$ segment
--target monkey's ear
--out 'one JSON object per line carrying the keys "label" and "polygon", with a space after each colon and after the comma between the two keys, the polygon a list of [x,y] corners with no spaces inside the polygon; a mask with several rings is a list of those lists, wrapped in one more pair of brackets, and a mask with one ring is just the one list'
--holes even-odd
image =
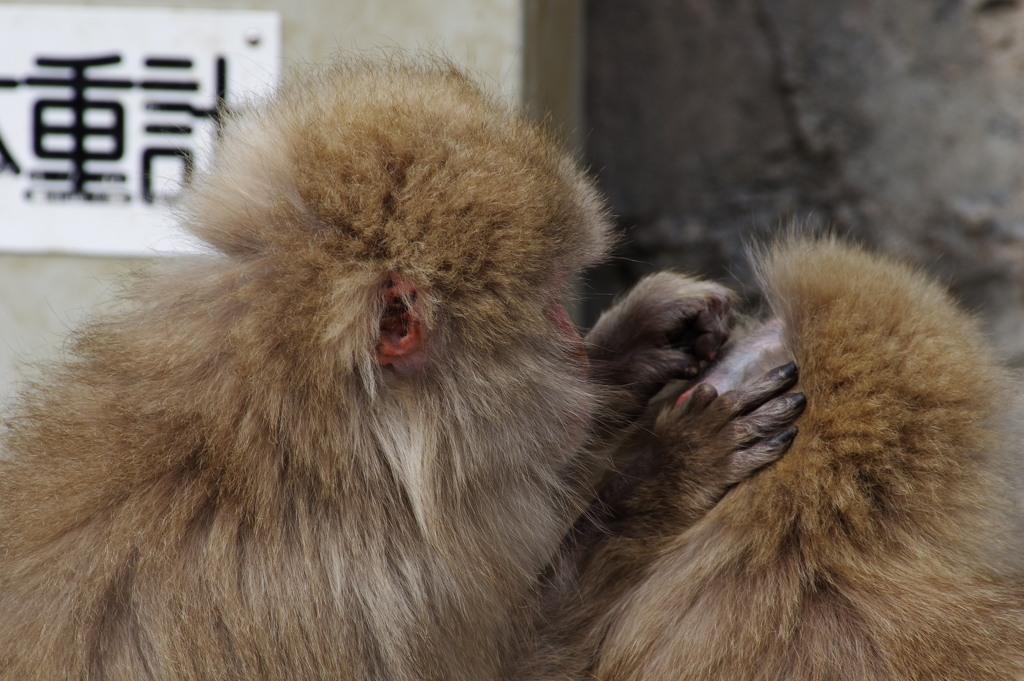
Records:
{"label": "monkey's ear", "polygon": [[426,361],[426,329],[422,322],[421,306],[417,301],[417,290],[413,283],[397,275],[392,275],[382,290],[383,300],[383,311],[380,321],[380,335],[378,347],[378,362],[382,365],[391,365],[400,373],[411,373],[422,369]]}

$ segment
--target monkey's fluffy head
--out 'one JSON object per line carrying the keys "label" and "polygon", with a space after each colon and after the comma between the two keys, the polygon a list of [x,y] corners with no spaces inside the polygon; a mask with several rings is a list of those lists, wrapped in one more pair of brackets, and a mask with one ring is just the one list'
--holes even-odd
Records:
{"label": "monkey's fluffy head", "polygon": [[381,286],[392,273],[412,281],[428,299],[427,312],[440,306],[448,319],[486,321],[492,337],[539,319],[537,302],[568,273],[599,260],[607,250],[609,228],[602,204],[588,180],[540,128],[489,97],[457,67],[445,61],[398,58],[387,61],[353,60],[333,66],[286,87],[266,101],[229,118],[211,170],[197,178],[186,205],[187,225],[197,236],[224,253],[241,260],[289,261],[290,266],[345,267],[345,277]]}

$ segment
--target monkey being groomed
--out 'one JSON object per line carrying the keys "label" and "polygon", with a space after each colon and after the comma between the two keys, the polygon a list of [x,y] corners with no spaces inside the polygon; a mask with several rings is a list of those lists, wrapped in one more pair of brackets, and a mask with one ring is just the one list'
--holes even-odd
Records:
{"label": "monkey being groomed", "polygon": [[578,595],[561,588],[547,612],[552,654],[539,656],[537,677],[633,680],[999,680],[1024,678],[1024,565],[1012,539],[1014,510],[997,470],[1021,466],[1022,443],[1003,432],[1015,418],[1011,380],[989,352],[975,321],[957,309],[947,292],[910,267],[825,238],[793,239],[755,256],[771,314],[739,332],[695,387],[683,386],[666,396],[670,409],[655,405],[649,419],[703,406],[710,395],[757,384],[764,370],[795,359],[807,408],[794,424],[801,432],[786,456],[733,488],[716,506],[696,517],[678,512],[693,506],[692,491],[659,484],[657,469],[602,506],[604,526],[580,543],[561,581],[577,580]]}
{"label": "monkey being groomed", "polygon": [[[181,680],[495,679],[507,676],[530,641],[535,585],[590,496],[603,424],[625,427],[664,381],[691,372],[725,340],[726,289],[678,277],[663,289],[640,289],[600,342],[584,345],[559,301],[567,276],[604,256],[610,228],[591,182],[540,128],[490,99],[460,70],[442,61],[348,61],[284,88],[269,100],[228,117],[210,170],[196,177],[183,208],[186,225],[211,253],[157,263],[127,287],[124,312],[95,320],[77,334],[66,359],[24,390],[6,424],[0,468],[0,679]],[[798,414],[777,397],[793,381],[775,375],[763,393],[744,395],[713,441],[692,440],[703,419],[683,411],[663,422],[658,451],[670,462],[683,452],[699,452],[681,472],[704,500],[716,501],[728,486],[781,455],[789,442],[777,438]],[[765,437],[746,437],[756,423]]]}

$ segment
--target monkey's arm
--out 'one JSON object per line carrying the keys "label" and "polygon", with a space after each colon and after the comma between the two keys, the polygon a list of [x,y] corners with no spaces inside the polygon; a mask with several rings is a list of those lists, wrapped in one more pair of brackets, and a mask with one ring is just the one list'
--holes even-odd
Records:
{"label": "monkey's arm", "polygon": [[520,679],[587,678],[586,671],[606,627],[607,618],[623,593],[642,580],[664,541],[677,537],[702,517],[735,485],[784,455],[797,433],[792,424],[804,410],[805,400],[801,393],[785,393],[797,383],[797,368],[793,363],[773,370],[749,386],[719,395],[714,387],[704,382],[684,393],[682,385],[655,398],[630,432],[630,450],[637,453],[629,465],[610,479],[586,512],[576,521],[544,578],[540,594],[539,640],[541,645],[523,655],[524,671]]}

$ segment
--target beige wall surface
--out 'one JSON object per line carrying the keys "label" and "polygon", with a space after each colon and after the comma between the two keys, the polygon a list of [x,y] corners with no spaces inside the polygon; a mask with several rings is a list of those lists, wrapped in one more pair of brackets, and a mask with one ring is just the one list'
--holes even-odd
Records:
{"label": "beige wall surface", "polygon": [[0,254],[0,406],[15,394],[19,382],[32,376],[37,362],[58,358],[68,333],[78,326],[87,315],[101,312],[108,304],[117,279],[136,263],[128,259],[45,255]]}
{"label": "beige wall surface", "polygon": [[15,2],[0,0],[0,5],[7,4],[148,7],[266,10],[279,12],[282,18],[284,71],[307,64],[323,63],[340,51],[402,48],[443,51],[460,63],[484,73],[505,91],[518,93],[520,80],[521,0],[70,0],[62,2]]}
{"label": "beige wall surface", "polygon": [[[576,140],[579,91],[572,80],[579,64],[565,63],[578,57],[579,47],[576,22],[581,0],[477,0],[191,0],[73,0],[61,3],[11,2],[0,0],[0,4],[49,4],[271,10],[281,13],[283,32],[283,74],[329,60],[332,54],[346,51],[395,49],[440,51],[477,72],[492,87],[512,99],[524,100],[531,112],[541,117],[547,111],[569,144]],[[115,289],[118,277],[144,262],[138,260],[45,254],[21,255],[0,253],[0,405],[16,393],[18,382],[32,374],[35,363],[59,357],[66,338],[88,315],[101,312]]]}

